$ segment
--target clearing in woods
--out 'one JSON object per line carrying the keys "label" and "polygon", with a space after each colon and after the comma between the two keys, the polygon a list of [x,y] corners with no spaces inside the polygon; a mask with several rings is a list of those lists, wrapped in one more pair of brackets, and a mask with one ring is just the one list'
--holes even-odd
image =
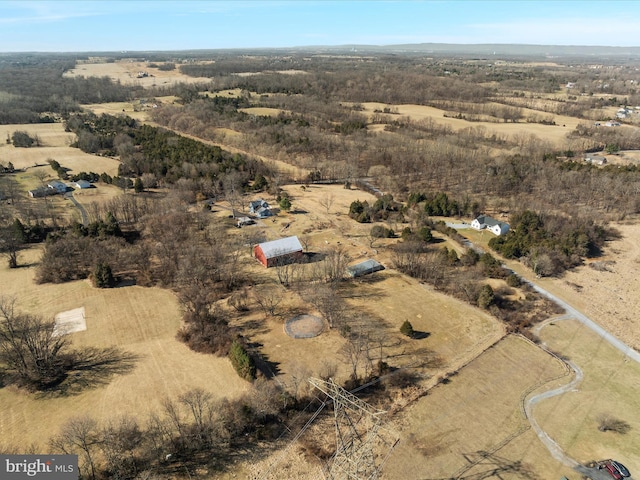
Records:
{"label": "clearing in woods", "polygon": [[57,178],[57,174],[50,168],[47,162],[50,159],[55,159],[64,167],[68,169],[71,176],[82,171],[100,173],[105,172],[112,176],[117,175],[120,162],[114,158],[105,157],[86,153],[77,148],[69,147],[76,139],[75,133],[65,132],[65,126],[61,123],[0,125],[0,138],[5,138],[12,135],[16,131],[25,131],[32,137],[38,136],[41,146],[27,148],[15,147],[0,141],[0,163],[6,164],[11,161],[16,169],[30,169],[25,173],[30,174],[31,168],[38,165],[46,167],[51,178]]}
{"label": "clearing in woods", "polygon": [[[139,85],[146,88],[173,85],[177,83],[207,83],[211,82],[211,78],[205,78],[193,77],[180,73],[179,66],[172,70],[163,71],[155,67],[150,66],[149,62],[144,62],[125,60],[109,63],[101,62],[98,58],[85,63],[77,62],[76,68],[70,70],[64,73],[64,76],[71,77],[108,77],[115,82],[119,82],[126,85]],[[138,75],[145,72],[146,76]],[[160,65],[164,62],[158,62],[157,65]]]}

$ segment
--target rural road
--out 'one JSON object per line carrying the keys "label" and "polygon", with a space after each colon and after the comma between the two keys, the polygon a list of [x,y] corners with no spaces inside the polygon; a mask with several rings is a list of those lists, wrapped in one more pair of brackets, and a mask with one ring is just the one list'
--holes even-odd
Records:
{"label": "rural road", "polygon": [[640,363],[640,353],[607,331],[602,327],[582,313],[577,310],[569,304],[528,279],[526,280],[535,290],[564,308],[568,315],[577,320],[589,328],[628,357],[636,362]]}
{"label": "rural road", "polygon": [[[574,372],[575,378],[566,385],[535,395],[524,402],[525,414],[536,434],[551,454],[556,460],[593,480],[611,480],[611,476],[603,471],[581,465],[580,463],[565,454],[564,450],[541,428],[533,416],[532,409],[538,402],[576,389],[583,379],[583,371],[571,361],[563,360]],[[534,330],[537,334],[545,326],[552,322],[570,319],[576,319],[629,358],[640,363],[640,353],[606,330],[594,321],[573,307],[568,303],[545,289],[531,280],[526,279],[520,275],[521,279],[526,282],[539,293],[562,307],[566,313],[559,317],[552,318],[537,326]],[[450,224],[455,229],[468,228],[468,225]],[[475,250],[479,248],[470,242],[466,245]],[[542,342],[541,347],[551,354],[546,346]],[[504,264],[504,268],[510,268]]]}
{"label": "rural road", "polygon": [[[566,455],[562,449],[538,424],[532,414],[532,409],[535,404],[542,400],[566,393],[576,388],[583,379],[583,371],[571,361],[563,360],[575,372],[575,378],[569,383],[560,387],[534,396],[528,399],[525,404],[525,413],[536,434],[555,459],[593,480],[611,480],[611,476],[604,471],[584,466]],[[549,323],[569,319],[576,319],[606,341],[619,350],[629,358],[640,363],[640,353],[635,350],[607,331],[595,322],[566,302],[529,280],[525,280],[538,292],[556,303],[566,310],[566,314],[561,316],[550,319],[541,324],[534,329],[536,333]],[[548,351],[543,342],[541,346]]]}

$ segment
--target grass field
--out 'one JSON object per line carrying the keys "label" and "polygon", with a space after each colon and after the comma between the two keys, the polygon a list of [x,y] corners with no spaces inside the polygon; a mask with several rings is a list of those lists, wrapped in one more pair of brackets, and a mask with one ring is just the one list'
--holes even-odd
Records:
{"label": "grass field", "polygon": [[[82,63],[78,62],[77,67],[68,71],[63,75],[70,77],[89,77],[93,76],[102,77],[106,76],[117,82],[128,85],[139,85],[143,87],[147,87],[173,85],[177,83],[206,83],[212,80],[208,78],[200,78],[183,75],[178,68],[170,71],[162,71],[156,68],[150,67],[148,62],[144,62],[128,60],[121,60],[121,61],[110,63]],[[138,72],[146,72],[149,76],[138,78]]]}
{"label": "grass field", "polygon": [[[384,478],[392,479],[493,478],[473,475],[507,466],[513,470],[498,471],[500,478],[559,478],[563,475],[570,475],[571,470],[557,464],[531,430],[522,410],[522,398],[534,389],[566,373],[562,364],[529,342],[519,337],[509,336],[474,360],[447,384],[442,384],[401,413],[397,426],[401,431],[401,440],[386,464]],[[471,466],[472,462],[480,458],[479,451],[490,452],[489,456],[476,466]],[[538,477],[526,477],[525,472],[535,473]],[[569,376],[560,382],[567,383]],[[465,472],[463,477],[454,476]]]}
{"label": "grass field", "polygon": [[175,339],[181,316],[175,297],[170,291],[157,288],[127,287],[112,289],[94,289],[88,281],[79,281],[56,285],[34,285],[33,278],[40,251],[37,247],[20,253],[21,262],[33,265],[9,271],[4,260],[0,265],[0,292],[5,295],[15,296],[20,310],[50,318],[60,312],[85,306],[87,330],[70,335],[75,347],[119,347],[125,355],[119,366],[124,373],[115,373],[108,370],[70,380],[68,395],[34,395],[8,387],[0,389],[0,432],[3,443],[25,446],[33,442],[44,447],[48,438],[70,417],[86,414],[103,421],[125,414],[135,416],[142,422],[151,410],[158,409],[165,397],[174,397],[192,388],[201,387],[219,397],[235,397],[247,391],[249,385],[238,377],[227,359],[193,352]]}
{"label": "grass field", "polygon": [[[500,135],[510,137],[523,134],[527,135],[532,134],[560,146],[564,143],[566,134],[574,130],[581,120],[574,117],[552,115],[557,125],[546,125],[526,122],[512,123],[472,122],[461,119],[443,117],[445,110],[433,107],[418,105],[390,105],[372,102],[362,103],[364,109],[364,113],[372,115],[374,111],[389,108],[396,112],[399,117],[408,117],[415,121],[429,119],[433,119],[437,124],[450,126],[454,131],[468,128],[481,126]],[[545,117],[551,115],[533,110],[523,109],[528,113],[534,113]]]}
{"label": "grass field", "polygon": [[55,174],[47,164],[47,159],[55,159],[64,167],[69,169],[69,174],[73,175],[82,171],[92,171],[98,173],[105,172],[112,176],[117,175],[119,161],[112,158],[88,154],[76,148],[68,146],[75,141],[75,134],[64,131],[63,123],[52,123],[50,124],[5,125],[0,126],[0,138],[6,138],[7,134],[11,135],[16,131],[26,131],[31,137],[38,136],[42,146],[27,148],[16,148],[12,145],[8,145],[4,142],[0,142],[0,163],[6,164],[11,161],[16,169],[27,169],[39,165],[46,165],[53,179]]}
{"label": "grass field", "polygon": [[[563,320],[546,326],[541,330],[540,337],[553,350],[560,351],[584,371],[584,380],[575,391],[541,402],[533,411],[541,426],[571,456],[581,462],[611,458],[621,461],[632,473],[640,471],[640,400],[637,395],[640,390],[640,365],[630,360],[580,323],[570,320]],[[600,432],[598,418],[602,414],[608,414],[629,424],[631,430],[625,435],[610,432]]]}

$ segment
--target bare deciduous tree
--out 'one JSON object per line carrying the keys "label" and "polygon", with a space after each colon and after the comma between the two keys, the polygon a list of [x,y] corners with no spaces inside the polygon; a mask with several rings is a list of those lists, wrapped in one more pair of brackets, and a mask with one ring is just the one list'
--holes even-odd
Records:
{"label": "bare deciduous tree", "polygon": [[254,290],[253,295],[256,302],[264,312],[265,318],[277,316],[276,315],[277,308],[282,301],[283,300],[282,289],[279,285],[273,284],[262,285],[259,289]]}
{"label": "bare deciduous tree", "polygon": [[325,208],[327,214],[329,214],[329,212],[335,200],[335,196],[333,192],[328,192],[319,198],[318,203],[324,208]]}
{"label": "bare deciduous tree", "polygon": [[51,448],[64,454],[78,454],[83,460],[80,469],[85,469],[87,477],[93,480],[96,478],[96,468],[95,457],[96,451],[100,443],[100,437],[97,426],[97,422],[88,416],[72,418],[64,424],[60,432],[49,441]]}
{"label": "bare deciduous tree", "polygon": [[305,292],[305,298],[317,308],[327,322],[330,328],[341,326],[344,318],[347,307],[345,303],[335,291],[327,285],[310,285]]}
{"label": "bare deciduous tree", "polygon": [[64,374],[64,360],[68,344],[66,336],[54,333],[54,321],[46,321],[39,317],[17,312],[15,308],[15,299],[6,297],[0,297],[0,362],[4,364],[11,374],[15,375],[19,382],[35,388],[44,388],[60,380]]}
{"label": "bare deciduous tree", "polygon": [[624,434],[628,433],[632,429],[629,423],[623,420],[617,418],[609,414],[604,413],[598,416],[598,429],[603,432],[611,431],[617,433]]}

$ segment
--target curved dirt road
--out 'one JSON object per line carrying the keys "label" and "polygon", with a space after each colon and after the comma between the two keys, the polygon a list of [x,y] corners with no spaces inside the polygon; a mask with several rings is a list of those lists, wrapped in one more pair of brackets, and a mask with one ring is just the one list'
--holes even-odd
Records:
{"label": "curved dirt road", "polygon": [[[566,385],[538,394],[528,399],[525,403],[525,414],[536,434],[554,458],[565,465],[594,480],[610,480],[610,476],[603,471],[587,467],[582,465],[567,455],[561,447],[541,428],[533,416],[532,411],[534,405],[542,400],[566,393],[575,389],[581,382],[583,378],[583,371],[571,361],[563,360],[574,372],[575,378]],[[534,330],[537,333],[549,323],[570,319],[576,319],[623,353],[629,358],[640,363],[640,353],[635,350],[607,331],[595,322],[566,302],[531,281],[526,281],[538,292],[556,303],[565,309],[566,314],[552,318],[538,325]],[[541,347],[553,355],[547,348],[545,344],[541,342]]]}
{"label": "curved dirt road", "polygon": [[[533,416],[532,409],[534,405],[543,400],[572,391],[583,381],[583,372],[577,365],[570,361],[561,359],[574,373],[574,379],[570,382],[562,386],[533,396],[526,400],[524,406],[525,414],[536,434],[555,459],[567,466],[574,468],[578,467],[579,463],[575,460],[567,456],[563,450],[539,425]],[[537,333],[545,326],[552,322],[572,318],[569,314],[565,316],[548,319],[533,330]],[[555,355],[551,353],[544,342],[540,342],[540,346],[551,355]]]}

